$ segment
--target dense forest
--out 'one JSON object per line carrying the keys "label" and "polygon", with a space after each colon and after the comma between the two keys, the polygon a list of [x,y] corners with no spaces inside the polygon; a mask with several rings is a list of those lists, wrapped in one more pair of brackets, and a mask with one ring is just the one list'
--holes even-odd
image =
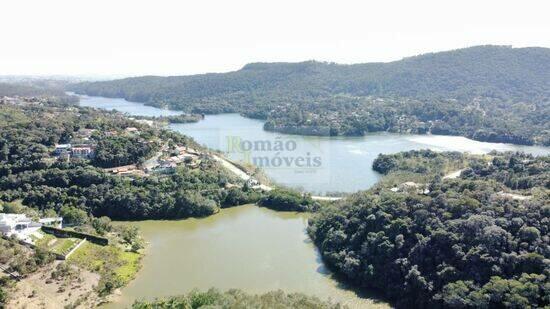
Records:
{"label": "dense forest", "polygon": [[393,62],[344,65],[311,61],[299,63],[255,63],[246,65],[240,70],[228,73],[165,77],[149,76],[109,81],[69,85],[68,89],[84,94],[111,97],[120,97],[157,106],[167,107],[197,114],[236,112],[249,117],[266,119],[265,129],[290,133],[314,135],[362,135],[368,132],[384,131],[410,133],[426,133],[467,136],[476,140],[522,144],[550,144],[549,128],[550,106],[550,50],[543,48],[513,48],[505,46],[480,46],[458,50],[417,56]]}
{"label": "dense forest", "polygon": [[233,289],[225,292],[221,292],[215,289],[211,289],[205,292],[193,291],[185,295],[172,297],[151,302],[141,301],[136,302],[132,308],[137,309],[190,308],[194,309],[203,308],[268,308],[291,309],[310,309],[314,308],[325,309],[336,309],[345,307],[327,302],[322,301],[317,298],[304,295],[299,293],[287,294],[281,291],[276,291],[258,295],[254,295],[248,294],[240,290]]}
{"label": "dense forest", "polygon": [[[261,196],[252,189],[242,187],[242,181],[207,157],[201,159],[196,167],[180,166],[170,173],[149,175],[145,177],[126,177],[110,174],[102,168],[130,164],[140,164],[152,156],[163,145],[181,145],[201,149],[192,139],[174,132],[145,125],[129,119],[118,113],[95,110],[87,108],[71,107],[50,103],[45,105],[1,105],[0,116],[4,121],[0,122],[0,200],[7,201],[21,200],[23,204],[43,212],[52,210],[58,213],[65,207],[73,207],[97,217],[104,216],[122,220],[200,217],[216,213],[220,208],[257,201]],[[52,154],[56,144],[70,142],[82,129],[94,131],[89,142],[97,143],[96,156],[90,160],[74,158],[69,161],[60,160]],[[127,133],[128,128],[138,129],[139,134]],[[229,185],[237,185],[228,190]]]}
{"label": "dense forest", "polygon": [[[520,153],[495,153],[471,158],[463,154],[426,151],[411,151],[397,154],[380,156],[375,162],[375,168],[390,177],[394,174],[418,176],[428,175],[426,183],[408,182],[399,187],[384,186],[384,181],[369,191],[357,193],[335,205],[323,208],[311,221],[308,230],[327,264],[350,281],[364,288],[378,289],[400,308],[542,308],[550,305],[549,275],[550,241],[550,199],[548,193],[550,186],[550,156],[536,157]],[[452,167],[464,167],[458,179],[441,177]]]}

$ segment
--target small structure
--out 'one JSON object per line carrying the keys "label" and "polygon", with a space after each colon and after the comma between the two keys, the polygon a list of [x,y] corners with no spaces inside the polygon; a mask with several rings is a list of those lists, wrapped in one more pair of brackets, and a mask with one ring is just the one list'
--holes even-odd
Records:
{"label": "small structure", "polygon": [[59,155],[63,153],[63,152],[70,151],[71,147],[71,144],[56,144],[54,152],[55,155]]}
{"label": "small structure", "polygon": [[426,184],[421,184],[410,181],[399,184],[397,187],[390,188],[390,191],[395,192],[415,192],[419,194],[425,194],[423,195],[429,194],[430,190],[427,188]]}
{"label": "small structure", "polygon": [[79,145],[71,148],[71,152],[73,156],[73,157],[80,158],[93,158],[94,154],[95,154],[94,149],[94,147],[90,145]]}
{"label": "small structure", "polygon": [[158,173],[164,174],[173,172],[177,167],[177,165],[175,162],[167,161],[165,162],[163,162],[159,165],[153,168],[153,172]]}
{"label": "small structure", "polygon": [[57,228],[61,229],[63,226],[63,218],[61,217],[52,217],[50,218],[45,218],[39,219],[39,223],[43,226],[48,226]]}
{"label": "small structure", "polygon": [[94,129],[90,129],[82,128],[78,130],[76,136],[83,139],[89,139],[96,130]]}
{"label": "small structure", "polygon": [[49,226],[58,228],[62,228],[63,222],[63,218],[59,217],[38,219],[38,222],[34,221],[25,214],[12,214],[0,213],[0,235],[8,237],[14,235],[22,241],[33,244],[33,240],[31,236],[36,235],[42,226]]}
{"label": "small structure", "polygon": [[0,213],[0,232],[6,236],[10,236],[14,234],[23,232],[29,228],[33,225],[31,218],[29,218],[24,214],[10,214]]}
{"label": "small structure", "polygon": [[246,181],[246,185],[249,187],[254,187],[260,185],[259,181],[254,178],[251,177]]}
{"label": "small structure", "polygon": [[121,166],[110,168],[105,168],[104,171],[115,175],[122,174],[120,175],[131,173],[137,170],[137,166],[133,164],[131,165]]}

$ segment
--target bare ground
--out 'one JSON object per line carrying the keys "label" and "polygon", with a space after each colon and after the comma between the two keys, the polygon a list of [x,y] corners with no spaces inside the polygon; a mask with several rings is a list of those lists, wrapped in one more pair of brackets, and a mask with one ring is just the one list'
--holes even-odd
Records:
{"label": "bare ground", "polygon": [[85,270],[74,268],[73,275],[64,278],[53,280],[51,274],[57,265],[62,262],[57,261],[52,265],[48,266],[18,282],[13,291],[10,292],[10,299],[6,308],[30,308],[53,309],[69,307],[78,308],[92,308],[100,302],[93,289],[99,281],[100,276]]}

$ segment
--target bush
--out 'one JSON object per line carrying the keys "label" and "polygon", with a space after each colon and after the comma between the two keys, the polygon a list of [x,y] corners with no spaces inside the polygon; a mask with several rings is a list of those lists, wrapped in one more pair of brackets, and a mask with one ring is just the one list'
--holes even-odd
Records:
{"label": "bush", "polygon": [[288,189],[275,189],[268,192],[265,196],[260,199],[259,205],[262,206],[281,211],[300,211],[300,212],[312,210],[316,205],[309,194],[304,195],[297,191]]}

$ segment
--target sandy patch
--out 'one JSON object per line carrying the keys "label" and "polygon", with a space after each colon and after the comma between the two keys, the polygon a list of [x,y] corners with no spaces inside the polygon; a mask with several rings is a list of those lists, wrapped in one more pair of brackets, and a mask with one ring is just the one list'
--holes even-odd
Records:
{"label": "sandy patch", "polygon": [[58,279],[52,279],[51,273],[55,270],[57,265],[64,262],[58,261],[29,276],[17,283],[14,290],[10,292],[10,299],[6,308],[41,308],[50,309],[63,308],[66,306],[75,306],[75,308],[93,308],[99,301],[93,289],[99,281],[100,276],[82,269],[74,268],[73,275]]}

